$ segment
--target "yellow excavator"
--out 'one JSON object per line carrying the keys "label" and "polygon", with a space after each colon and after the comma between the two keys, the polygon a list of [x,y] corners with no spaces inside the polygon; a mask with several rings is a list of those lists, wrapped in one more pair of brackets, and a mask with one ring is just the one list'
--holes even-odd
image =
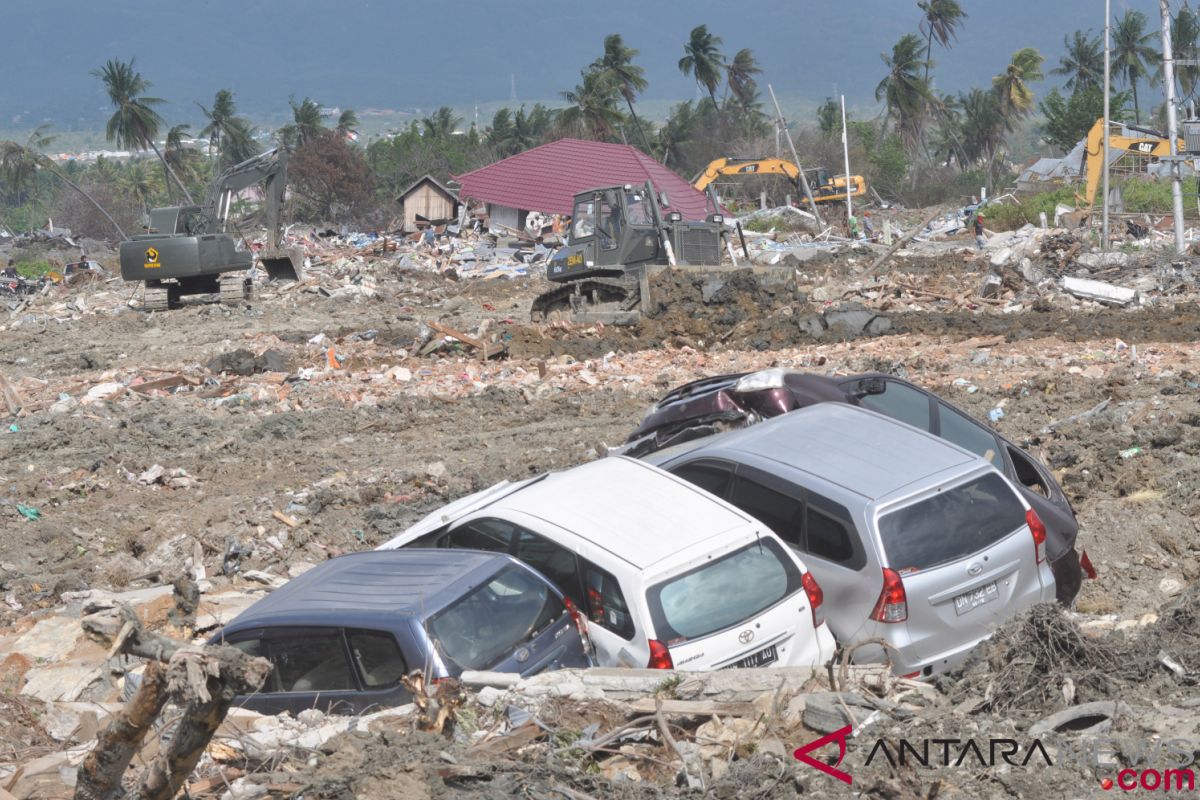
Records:
{"label": "yellow excavator", "polygon": [[[1160,132],[1110,120],[1108,137],[1110,153],[1118,153],[1110,165],[1110,174],[1125,174],[1144,173],[1148,165],[1170,155],[1169,138]],[[1077,197],[1077,204],[1090,209],[1093,205],[1103,172],[1104,122],[1102,117],[1092,127],[1086,137],[1083,169],[1086,176],[1085,194]],[[1185,145],[1183,137],[1177,137],[1177,153],[1185,153]]]}
{"label": "yellow excavator", "polygon": [[[786,176],[795,186],[800,200],[804,199],[800,183],[800,170],[793,162],[777,158],[745,158],[726,157],[713,160],[692,183],[697,190],[703,191],[720,176],[777,174]],[[815,168],[804,171],[816,203],[835,203],[847,199],[847,175],[832,175],[825,169]],[[849,176],[851,198],[863,197],[867,192],[867,184],[861,175]]]}

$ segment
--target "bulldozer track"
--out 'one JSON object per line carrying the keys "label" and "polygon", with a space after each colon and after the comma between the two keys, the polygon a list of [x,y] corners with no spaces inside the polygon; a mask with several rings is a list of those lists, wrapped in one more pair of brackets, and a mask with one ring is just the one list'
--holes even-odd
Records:
{"label": "bulldozer track", "polygon": [[149,311],[153,311],[168,310],[170,306],[170,297],[169,290],[164,287],[151,287],[147,286],[144,290],[143,303],[144,310]]}
{"label": "bulldozer track", "polygon": [[249,299],[249,294],[247,279],[241,274],[235,275],[222,275],[219,282],[220,292],[220,303],[228,305],[237,305]]}
{"label": "bulldozer track", "polygon": [[577,294],[584,299],[584,305],[589,305],[593,302],[618,302],[622,310],[627,310],[637,304],[639,296],[635,286],[629,286],[619,281],[586,280],[562,286],[543,293],[534,299],[531,309],[531,320],[535,322],[551,319],[555,312],[564,312],[568,315],[574,310],[571,298]]}

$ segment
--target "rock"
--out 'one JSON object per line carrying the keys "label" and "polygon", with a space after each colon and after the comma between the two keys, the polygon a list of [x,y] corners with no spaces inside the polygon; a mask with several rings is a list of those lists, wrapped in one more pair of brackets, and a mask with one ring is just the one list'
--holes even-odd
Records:
{"label": "rock", "polygon": [[89,389],[82,402],[86,405],[110,398],[125,390],[125,386],[122,383],[110,382],[96,385]]}
{"label": "rock", "polygon": [[826,333],[826,323],[824,317],[819,314],[800,315],[797,319],[797,324],[801,331],[806,334],[815,339],[820,339]]}
{"label": "rock", "polygon": [[411,381],[413,376],[411,370],[399,366],[388,369],[384,374],[387,379],[402,382],[407,382]]}
{"label": "rock", "polygon": [[1131,708],[1121,701],[1097,701],[1074,706],[1046,717],[1033,725],[1028,732],[1030,737],[1037,738],[1046,734],[1068,730],[1073,734],[1096,734],[1105,732],[1111,728],[1114,717],[1120,714],[1125,715],[1133,713]]}
{"label": "rock", "polygon": [[42,668],[33,668],[26,674],[26,682],[20,694],[48,701],[60,701],[71,702],[76,700],[94,683],[102,678],[102,669],[93,660],[58,664]]}
{"label": "rock", "polygon": [[52,617],[41,621],[14,643],[13,650],[35,660],[56,661],[63,660],[69,655],[83,635],[83,630],[78,620],[64,617]]}
{"label": "rock", "polygon": [[[836,692],[815,692],[807,695],[802,717],[803,724],[813,730],[823,733],[830,733],[852,723]],[[870,709],[861,696],[851,692],[845,692],[840,695],[846,706],[853,707],[857,706]]]}
{"label": "rock", "polygon": [[1159,584],[1159,591],[1167,597],[1173,597],[1180,594],[1183,590],[1184,586],[1183,582],[1173,577],[1166,577],[1161,580]]}
{"label": "rock", "polygon": [[447,470],[444,462],[438,461],[427,464],[426,469],[426,474],[434,479],[438,479],[444,476]]}
{"label": "rock", "polygon": [[757,747],[758,753],[771,755],[781,761],[788,762],[788,752],[782,741],[773,737],[769,737],[759,741]]}
{"label": "rock", "polygon": [[1013,255],[1013,250],[1009,247],[1002,247],[992,253],[989,260],[991,265],[995,267],[1001,267],[1007,264],[1011,259]]}
{"label": "rock", "polygon": [[873,333],[882,333],[891,328],[890,321],[859,303],[853,302],[846,302],[827,310],[824,314],[824,323],[830,332],[845,334],[856,334],[864,332]]}

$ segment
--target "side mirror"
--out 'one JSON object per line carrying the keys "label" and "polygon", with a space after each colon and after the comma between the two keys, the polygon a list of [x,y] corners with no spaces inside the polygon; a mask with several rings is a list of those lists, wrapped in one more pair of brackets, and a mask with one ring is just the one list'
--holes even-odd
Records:
{"label": "side mirror", "polygon": [[880,395],[885,393],[886,389],[886,383],[883,379],[877,378],[868,378],[859,382],[854,393],[856,397],[862,397],[872,395]]}

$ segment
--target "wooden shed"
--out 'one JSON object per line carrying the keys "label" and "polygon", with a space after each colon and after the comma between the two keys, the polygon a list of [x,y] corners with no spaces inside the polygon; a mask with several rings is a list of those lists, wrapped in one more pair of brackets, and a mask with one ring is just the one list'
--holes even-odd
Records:
{"label": "wooden shed", "polygon": [[418,217],[428,221],[440,222],[457,219],[459,211],[459,202],[455,194],[431,176],[427,175],[415,182],[402,192],[398,199],[402,209],[402,228],[406,233],[419,229]]}

